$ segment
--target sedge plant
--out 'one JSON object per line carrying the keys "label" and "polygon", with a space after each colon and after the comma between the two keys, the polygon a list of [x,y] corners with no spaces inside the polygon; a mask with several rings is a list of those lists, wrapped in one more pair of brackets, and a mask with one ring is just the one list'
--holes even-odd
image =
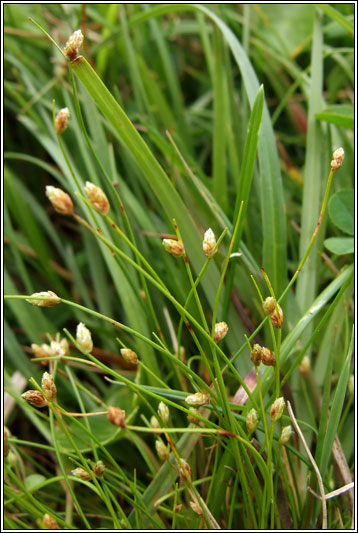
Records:
{"label": "sedge plant", "polygon": [[[4,436],[5,524],[7,529],[344,529],[352,527],[354,505],[352,469],[354,462],[352,263],[350,254],[326,255],[323,238],[337,231],[327,215],[331,192],[352,186],[352,141],[349,130],[352,47],[352,25],[350,9],[317,5],[291,6],[297,16],[311,21],[301,34],[298,27],[283,39],[279,21],[286,16],[285,7],[183,4],[147,6],[139,4],[43,5],[6,5],[6,109],[16,122],[16,134],[9,135],[5,156],[5,379],[8,407]],[[329,71],[326,96],[320,74],[327,59]],[[331,30],[339,31],[342,45],[335,48]]]}

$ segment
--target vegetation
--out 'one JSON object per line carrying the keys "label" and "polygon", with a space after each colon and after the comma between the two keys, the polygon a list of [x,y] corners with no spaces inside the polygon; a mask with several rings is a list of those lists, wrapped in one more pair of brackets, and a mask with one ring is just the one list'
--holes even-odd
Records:
{"label": "vegetation", "polygon": [[354,4],[40,4],[5,4],[4,292],[5,406],[5,529],[346,529],[352,527],[354,448],[353,309],[354,159],[353,124]]}

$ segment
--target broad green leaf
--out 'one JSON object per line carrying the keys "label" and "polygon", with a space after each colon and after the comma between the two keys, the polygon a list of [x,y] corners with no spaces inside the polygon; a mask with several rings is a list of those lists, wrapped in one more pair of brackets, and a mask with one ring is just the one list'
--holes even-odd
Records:
{"label": "broad green leaf", "polygon": [[354,253],[354,237],[332,237],[324,240],[324,246],[331,252],[338,255],[342,255],[347,254]]}
{"label": "broad green leaf", "polygon": [[354,110],[353,106],[349,105],[345,105],[333,105],[326,108],[322,111],[315,114],[316,119],[327,122],[353,130],[354,128]]}
{"label": "broad green leaf", "polygon": [[316,4],[316,7],[320,9],[330,18],[335,21],[341,26],[353,37],[354,35],[354,23],[349,20],[336,9],[331,6],[333,5],[325,4]]}
{"label": "broad green leaf", "polygon": [[[270,278],[272,284],[278,295],[282,292],[286,283],[287,275],[286,252],[286,220],[283,207],[284,203],[282,182],[275,138],[268,109],[265,104],[264,108],[258,150],[260,166],[260,180],[263,244],[263,265]],[[240,42],[230,28],[208,8],[200,4],[172,4],[170,5],[159,5],[149,11],[132,17],[129,22],[130,27],[143,22],[152,17],[163,15],[175,11],[184,11],[188,10],[203,13],[219,28],[240,70],[251,108],[259,88],[259,82],[255,72]]]}
{"label": "broad green leaf", "polygon": [[[316,13],[313,30],[313,40],[311,56],[311,69],[312,75],[311,80],[307,126],[305,166],[303,193],[303,201],[301,213],[301,229],[299,249],[300,258],[304,256],[318,221],[321,206],[322,174],[323,165],[322,161],[323,149],[322,136],[323,132],[321,124],[316,121],[315,114],[321,110],[322,104],[323,74],[323,42],[322,17],[320,13]],[[317,242],[315,242],[306,262],[305,267],[298,278],[296,291],[297,301],[300,311],[304,312],[314,299],[316,295],[317,283]],[[305,341],[308,337],[312,328],[308,329],[303,335]]]}
{"label": "broad green leaf", "polygon": [[328,211],[331,221],[342,231],[350,235],[354,235],[354,189],[340,190],[332,196],[328,205]]}

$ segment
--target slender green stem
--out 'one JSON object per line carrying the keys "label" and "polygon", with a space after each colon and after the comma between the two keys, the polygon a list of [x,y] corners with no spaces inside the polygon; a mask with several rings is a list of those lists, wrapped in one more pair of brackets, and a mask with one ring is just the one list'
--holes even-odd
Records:
{"label": "slender green stem", "polygon": [[[75,380],[72,371],[68,365],[65,365],[65,370],[67,374],[69,377],[71,384],[76,396],[78,403],[83,414],[87,414],[85,408],[83,401],[77,387],[75,383]],[[98,461],[98,455],[96,447],[94,444],[93,440],[91,438],[91,445],[92,451],[95,461]],[[90,430],[90,426],[89,421],[87,417],[84,417],[84,423],[85,423],[88,430],[89,432]]]}
{"label": "slender green stem", "polygon": [[73,488],[67,475],[62,458],[55,429],[54,420],[54,415],[55,411],[50,408],[50,422],[52,437],[53,444],[56,450],[57,460],[61,470],[64,477],[64,480],[71,495],[74,503],[79,514],[87,529],[92,529],[79,503]]}
{"label": "slender green stem", "polygon": [[[319,218],[315,229],[310,242],[304,255],[298,266],[296,271],[281,295],[277,300],[277,304],[281,303],[296,280],[305,263],[314,243],[326,209],[328,201],[331,184],[333,176],[333,172],[331,168],[328,178],[324,197]],[[260,331],[268,319],[266,316],[264,319],[250,336],[249,338],[250,342]],[[231,362],[234,362],[237,358],[243,351],[245,348],[245,344],[231,357]],[[222,369],[222,373],[226,372],[228,365],[225,365]]]}
{"label": "slender green stem", "polygon": [[30,17],[28,17],[28,20],[38,28],[50,41],[58,50],[67,61],[67,57],[64,52],[59,46],[56,42],[40,25],[34,20]]}
{"label": "slender green stem", "polygon": [[[184,308],[187,308],[190,302],[192,296],[194,292],[194,286],[196,290],[196,288],[203,276],[211,261],[211,257],[208,257],[205,262],[195,281],[194,285],[191,289],[184,304]],[[178,346],[180,347],[182,328],[184,321],[184,317],[182,316],[179,323],[177,336],[178,342]],[[225,228],[225,229],[222,233],[217,241],[217,243],[212,255],[213,257],[216,252],[220,244],[227,232],[229,228]]]}
{"label": "slender green stem", "polygon": [[[71,444],[77,455],[80,460],[80,464],[82,464],[85,469],[91,476],[91,480],[95,486],[102,500],[105,504],[112,518],[114,525],[119,526],[117,519],[112,506],[110,500],[103,490],[95,474],[89,467],[88,463],[73,439],[69,430],[66,425],[63,421],[61,416],[54,410],[53,412],[56,418],[59,425]],[[87,432],[91,433],[89,428]]]}

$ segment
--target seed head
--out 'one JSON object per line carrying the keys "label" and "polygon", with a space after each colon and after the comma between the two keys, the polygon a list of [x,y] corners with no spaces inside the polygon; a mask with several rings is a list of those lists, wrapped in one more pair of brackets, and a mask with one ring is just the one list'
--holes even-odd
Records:
{"label": "seed head", "polygon": [[84,37],[80,29],[79,29],[72,34],[68,40],[65,46],[64,51],[67,58],[72,61],[77,57],[78,53],[83,41]]}
{"label": "seed head", "polygon": [[275,299],[272,297],[268,297],[263,301],[262,306],[262,307],[266,315],[271,315],[275,310]]}
{"label": "seed head", "polygon": [[255,366],[259,366],[261,362],[261,357],[262,347],[258,344],[254,344],[253,348],[251,351],[250,356],[251,360]]}
{"label": "seed head", "polygon": [[158,456],[161,461],[165,461],[168,459],[169,455],[169,451],[168,446],[165,445],[160,439],[156,440],[155,445],[157,453]]}
{"label": "seed head", "polygon": [[[53,354],[51,349],[49,345],[45,344],[40,345],[42,346],[36,344],[32,344],[31,347],[32,352],[34,356],[40,358],[45,358],[43,357],[49,358],[53,357]],[[46,361],[41,361],[42,366],[43,365],[45,366],[49,363]]]}
{"label": "seed head", "polygon": [[276,309],[270,316],[270,318],[273,325],[278,328],[282,328],[281,327],[283,323],[283,312],[281,307],[277,304],[278,309],[278,313],[277,314]]}
{"label": "seed head", "polygon": [[73,476],[82,480],[88,481],[91,480],[91,476],[90,475],[87,471],[80,467],[77,468],[71,471],[71,473]]}
{"label": "seed head", "polygon": [[289,425],[282,428],[281,435],[278,442],[281,445],[285,444],[290,438],[292,433],[293,433],[291,425]]}
{"label": "seed head", "polygon": [[213,338],[214,342],[218,343],[220,341],[225,337],[228,331],[228,326],[226,322],[220,322],[215,324],[214,336]]}
{"label": "seed head", "polygon": [[153,415],[150,420],[150,426],[154,429],[159,429],[161,426],[156,416]]}
{"label": "seed head", "polygon": [[210,228],[205,232],[203,242],[203,250],[206,256],[211,258],[214,254],[214,250],[216,246],[216,240],[215,235],[211,228]]}
{"label": "seed head", "polygon": [[209,398],[207,394],[199,392],[195,393],[186,397],[185,401],[188,405],[196,407],[206,405],[209,403]]}
{"label": "seed head", "polygon": [[58,530],[61,528],[60,527],[54,517],[49,514],[45,513],[41,521],[42,528],[45,530]]}
{"label": "seed head", "polygon": [[27,299],[26,301],[32,304],[33,305],[41,307],[53,307],[61,302],[61,298],[57,296],[54,292],[50,291],[43,291],[45,292],[33,293],[30,298],[37,298],[35,297],[46,298],[51,298],[51,300],[45,300]]}
{"label": "seed head", "polygon": [[310,374],[311,368],[311,364],[309,356],[305,355],[307,356],[304,356],[300,364],[299,365],[299,371],[302,376],[307,376]]}
{"label": "seed head", "polygon": [[30,404],[36,407],[40,408],[44,407],[48,405],[48,403],[46,399],[42,393],[36,390],[29,390],[22,394],[23,398]]}
{"label": "seed head", "polygon": [[49,199],[56,212],[57,212],[63,215],[70,216],[74,215],[74,209],[72,200],[70,196],[65,192],[61,189],[51,186],[46,186],[46,195]]}
{"label": "seed head", "polygon": [[[283,322],[283,313],[281,307],[277,304],[275,299],[272,297],[267,297],[264,301],[262,305],[265,314],[270,316],[271,321],[274,326],[279,328],[282,326]],[[278,313],[277,314],[276,307],[277,306]]]}
{"label": "seed head", "polygon": [[66,338],[63,338],[60,342],[56,341],[51,341],[50,348],[53,356],[61,357],[64,356],[68,356],[69,354],[69,347],[68,342]]}
{"label": "seed head", "polygon": [[97,478],[103,476],[105,470],[105,466],[103,462],[101,461],[97,461],[93,467],[93,471]]}
{"label": "seed head", "polygon": [[92,183],[87,181],[84,189],[87,197],[94,209],[99,213],[104,216],[108,214],[110,206],[107,197],[102,189]]}
{"label": "seed head", "polygon": [[261,356],[261,360],[264,365],[269,366],[275,366],[275,357],[273,353],[273,352],[266,347],[262,347]]}
{"label": "seed head", "polygon": [[55,130],[57,134],[61,134],[67,129],[68,121],[70,117],[70,113],[68,108],[66,107],[60,110],[55,118],[54,124]]}
{"label": "seed head", "polygon": [[187,481],[188,479],[191,480],[192,472],[192,471],[188,463],[182,458],[180,458],[179,461],[178,465],[179,467],[179,474],[182,479]]}
{"label": "seed head", "polygon": [[79,323],[77,326],[76,333],[76,339],[82,351],[86,353],[90,353],[93,349],[93,344],[90,331],[83,323]]}
{"label": "seed head", "polygon": [[338,170],[342,164],[344,157],[344,149],[341,147],[334,151],[332,158],[331,165],[332,172],[333,171]]}
{"label": "seed head", "polygon": [[158,410],[158,414],[164,425],[168,425],[167,424],[169,420],[169,409],[167,405],[163,402],[162,401],[159,403]]}
{"label": "seed head", "polygon": [[249,434],[254,432],[257,426],[258,422],[258,416],[256,411],[253,407],[247,414],[246,419],[246,427]]}
{"label": "seed head", "polygon": [[46,371],[43,375],[41,383],[41,387],[44,393],[45,398],[50,401],[55,401],[56,399],[56,395],[57,391],[52,375],[47,372]]}
{"label": "seed head", "polygon": [[166,251],[172,255],[173,256],[178,258],[183,256],[184,254],[184,246],[182,242],[180,241],[175,240],[171,239],[163,239],[163,245]]}
{"label": "seed head", "polygon": [[201,515],[203,514],[203,510],[202,509],[197,501],[190,501],[190,505],[192,509],[196,514]]}
{"label": "seed head", "polygon": [[138,357],[136,353],[132,350],[130,349],[124,348],[120,350],[122,356],[125,361],[134,365],[136,365],[138,362]]}
{"label": "seed head", "polygon": [[280,419],[284,410],[285,406],[285,402],[283,397],[280,397],[275,400],[270,409],[270,417],[273,423]]}
{"label": "seed head", "polygon": [[124,428],[125,428],[125,416],[126,412],[125,411],[121,409],[116,407],[110,406],[108,409],[108,418],[111,423],[119,427]]}

